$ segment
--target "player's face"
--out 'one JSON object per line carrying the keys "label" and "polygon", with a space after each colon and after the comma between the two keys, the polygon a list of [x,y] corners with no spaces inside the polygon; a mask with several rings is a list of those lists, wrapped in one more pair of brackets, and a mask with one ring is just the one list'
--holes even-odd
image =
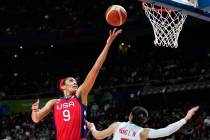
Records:
{"label": "player's face", "polygon": [[75,79],[71,77],[70,77],[66,79],[65,82],[65,90],[69,91],[71,93],[75,93],[78,88],[77,82],[76,79]]}

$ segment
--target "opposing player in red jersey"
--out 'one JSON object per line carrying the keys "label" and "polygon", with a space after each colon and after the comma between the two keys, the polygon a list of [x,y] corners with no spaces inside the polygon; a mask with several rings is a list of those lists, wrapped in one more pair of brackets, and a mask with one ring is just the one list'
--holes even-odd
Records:
{"label": "opposing player in red jersey", "polygon": [[32,104],[32,112],[31,116],[33,121],[37,123],[50,113],[54,106],[54,117],[56,129],[57,140],[80,140],[86,137],[86,134],[87,130],[85,122],[87,102],[87,97],[94,84],[100,70],[105,60],[108,53],[110,47],[115,38],[123,31],[121,30],[113,29],[115,30],[110,31],[106,44],[103,50],[97,59],[94,65],[86,77],[83,83],[78,88],[77,82],[74,78],[70,77],[61,80],[60,83],[60,88],[63,92],[64,93],[64,97],[59,99],[55,99],[49,100],[43,108],[39,109],[39,101],[38,99],[36,103]]}

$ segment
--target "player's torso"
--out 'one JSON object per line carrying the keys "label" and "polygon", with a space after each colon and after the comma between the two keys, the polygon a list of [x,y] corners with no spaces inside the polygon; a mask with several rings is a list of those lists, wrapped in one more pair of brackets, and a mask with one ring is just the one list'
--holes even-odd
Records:
{"label": "player's torso", "polygon": [[86,131],[85,121],[86,113],[86,106],[82,105],[76,97],[74,97],[67,99],[61,98],[56,101],[54,105],[54,116],[55,124],[57,132],[57,139],[60,140],[80,140],[82,136],[83,138],[84,132],[85,131]]}
{"label": "player's torso", "polygon": [[140,133],[141,133],[143,129],[142,128],[128,122],[121,122],[119,126],[114,134],[113,140],[140,140]]}

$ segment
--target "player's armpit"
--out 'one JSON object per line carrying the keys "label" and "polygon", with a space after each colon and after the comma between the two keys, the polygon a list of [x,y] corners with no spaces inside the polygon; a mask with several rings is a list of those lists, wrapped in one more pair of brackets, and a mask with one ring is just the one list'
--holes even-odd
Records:
{"label": "player's armpit", "polygon": [[148,132],[149,132],[147,128],[144,128],[142,132],[141,131],[140,136],[141,140],[145,140],[148,139]]}

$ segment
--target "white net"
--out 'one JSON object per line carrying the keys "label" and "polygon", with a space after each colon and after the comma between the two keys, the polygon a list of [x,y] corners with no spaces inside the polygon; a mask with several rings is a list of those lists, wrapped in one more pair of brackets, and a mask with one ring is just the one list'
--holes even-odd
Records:
{"label": "white net", "polygon": [[143,8],[145,11],[146,16],[148,17],[153,27],[155,37],[154,44],[160,46],[175,48],[179,47],[178,46],[178,40],[180,32],[181,31],[186,18],[187,18],[187,15],[185,15],[180,12],[174,10],[170,10],[163,7],[158,7],[150,3],[147,3],[143,2]]}

